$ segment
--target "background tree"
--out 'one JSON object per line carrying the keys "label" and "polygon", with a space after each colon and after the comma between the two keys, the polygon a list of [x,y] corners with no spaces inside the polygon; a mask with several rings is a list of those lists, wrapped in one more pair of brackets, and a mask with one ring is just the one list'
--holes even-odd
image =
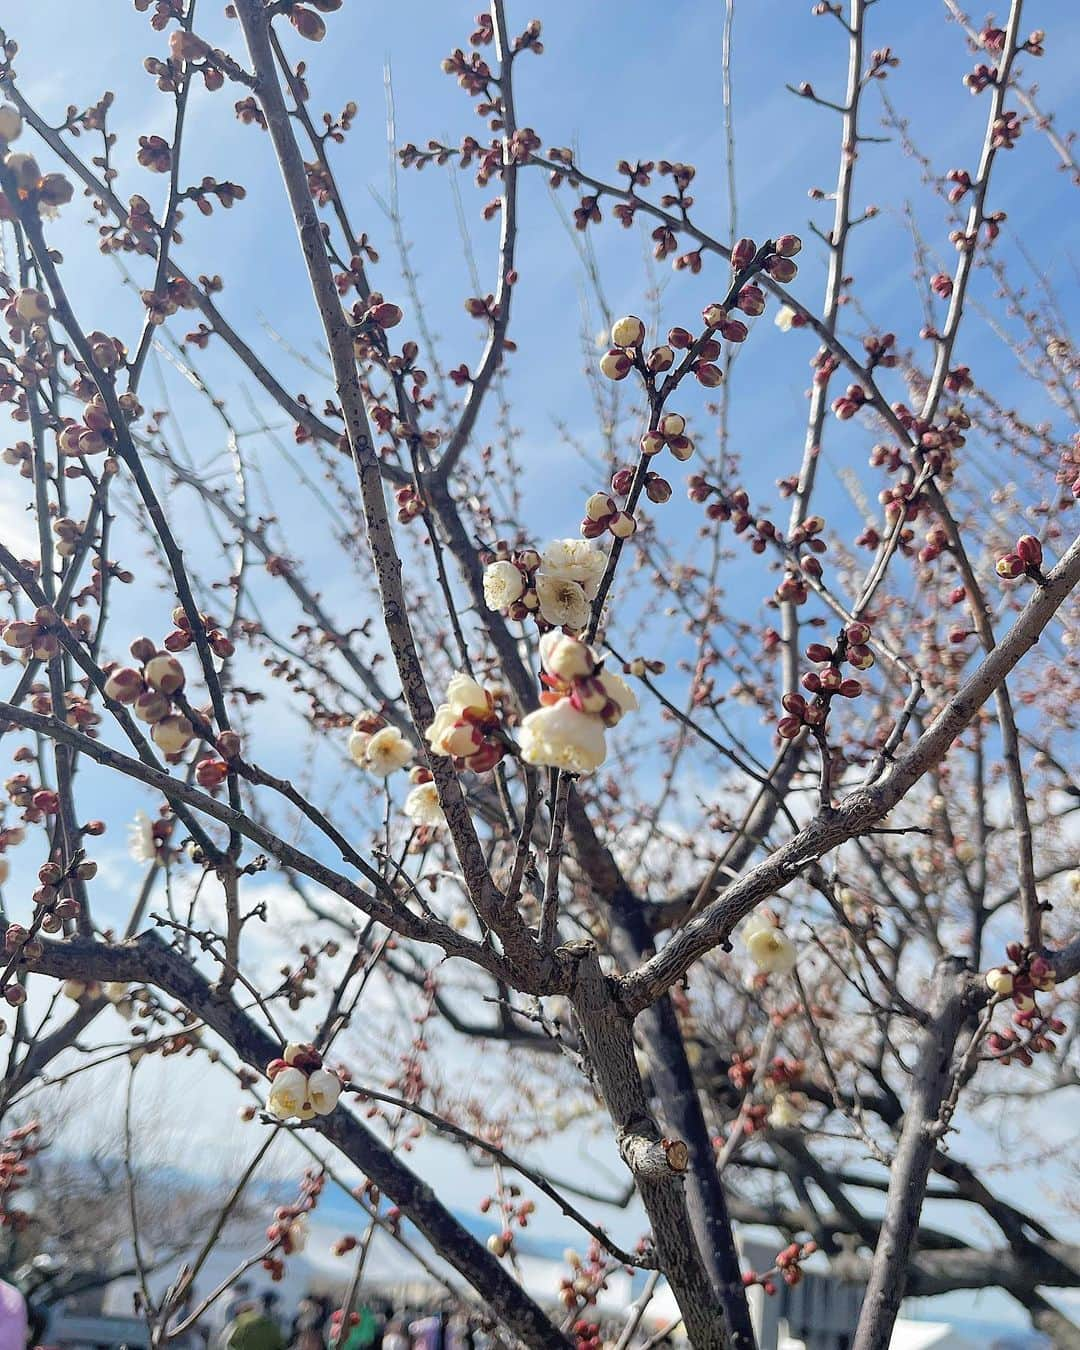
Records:
{"label": "background tree", "polygon": [[[0,713],[14,762],[3,829],[9,1035],[3,1106],[181,1052],[232,1078],[259,1143],[220,1211],[227,1218],[273,1142],[285,1136],[315,1163],[249,1259],[278,1274],[326,1184],[353,1188],[362,1218],[411,1243],[406,1217],[514,1338],[534,1347],[595,1339],[588,1309],[605,1272],[626,1264],[662,1273],[695,1347],[753,1347],[746,1286],[794,1281],[814,1248],[868,1287],[854,1345],[887,1346],[903,1294],[1000,1285],[1062,1346],[1080,1345],[1080,1331],[1046,1292],[1076,1286],[1079,1266],[1060,1217],[1004,1199],[992,1179],[1052,1096],[1076,1086],[1071,985],[1080,957],[1071,893],[1076,660],[1072,653],[1080,545],[1069,524],[1078,478],[1076,353],[1063,313],[1076,281],[1046,274],[996,202],[1001,162],[1030,156],[1035,182],[1076,160],[1024,73],[1044,49],[1016,0],[1002,23],[973,27],[954,6],[940,42],[969,45],[965,169],[923,146],[887,92],[897,60],[875,0],[815,5],[847,67],[843,92],[792,85],[807,114],[839,125],[835,187],[813,188],[815,251],[801,252],[800,222],[760,216],[740,234],[729,3],[720,83],[730,199],[711,222],[691,163],[623,159],[610,180],[528,124],[525,65],[544,53],[542,27],[493,3],[443,65],[476,109],[478,134],[403,144],[398,166],[448,171],[474,279],[464,309],[483,334],[478,358],[436,339],[397,191],[370,207],[346,150],[371,97],[322,113],[318,56],[353,36],[340,0],[233,0],[223,16],[178,0],[135,0],[154,30],[147,62],[170,123],[127,144],[111,94],[62,118],[30,96],[13,36],[0,67],[5,319],[0,385],[13,428],[4,460],[35,521],[31,544],[1,543],[10,688]],[[587,353],[594,426],[562,422],[563,459],[586,489],[551,490],[559,471],[529,463],[510,400],[535,352],[512,318],[530,274],[529,223],[546,183],[569,225],[604,342]],[[852,284],[852,261],[882,212],[858,205],[856,178],[866,153],[912,157],[930,207],[895,201],[872,267],[913,270],[914,322],[897,322]],[[295,277],[307,286],[307,312],[274,342],[228,306],[228,249],[292,226]],[[490,1172],[502,1231],[479,1243],[406,1156],[422,1128],[442,1134]],[[522,1287],[514,1235],[539,1203],[556,1205],[594,1244],[564,1282],[560,1320]],[[273,161],[281,184],[246,227],[218,233],[220,208],[251,212],[245,189],[188,149],[193,116],[224,119],[232,102],[250,156]],[[797,342],[812,360],[803,447],[738,445],[739,400],[761,405]],[[631,1177],[601,1195],[529,1156],[581,1119],[603,1126]],[[652,252],[635,313],[616,317],[592,240],[616,221]],[[790,1239],[768,1273],[742,1270],[731,1222],[766,1222]],[[157,1344],[179,1331],[199,1261],[145,1303]],[[499,240],[484,279],[459,168],[476,178]],[[139,882],[96,857],[138,807]],[[87,205],[102,261],[53,243]],[[493,1042],[513,1051],[501,1084],[472,1076]],[[931,1202],[956,1201],[995,1231],[933,1220]],[[611,1237],[610,1204],[632,1205],[638,1243]],[[190,262],[198,212],[222,261]],[[668,294],[653,265],[668,259],[680,283]]]}

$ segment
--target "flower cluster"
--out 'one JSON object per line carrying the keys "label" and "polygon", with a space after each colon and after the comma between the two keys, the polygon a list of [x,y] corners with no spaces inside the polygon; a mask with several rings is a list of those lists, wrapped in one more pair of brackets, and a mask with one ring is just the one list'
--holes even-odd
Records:
{"label": "flower cluster", "polygon": [[[58,209],[73,198],[73,187],[64,175],[56,172],[43,175],[36,160],[31,154],[8,151],[4,156],[4,166],[13,181],[14,190],[18,201],[35,207],[39,215],[50,219]],[[0,150],[5,150],[8,145],[19,137],[22,131],[22,120],[16,108],[4,104],[0,109]],[[0,193],[0,220],[10,220],[16,218],[17,208],[5,193]]]}
{"label": "flower cluster", "polygon": [[12,1199],[21,1188],[29,1183],[31,1176],[30,1161],[41,1151],[40,1122],[35,1119],[7,1133],[0,1142],[0,1227],[21,1231],[30,1222],[30,1216],[25,1210],[12,1205]]}
{"label": "flower cluster", "polygon": [[266,1070],[271,1086],[267,1101],[268,1110],[280,1120],[294,1119],[308,1120],[318,1115],[328,1115],[334,1110],[341,1092],[341,1080],[324,1068],[321,1055],[310,1045],[291,1043],[285,1047],[282,1057],[271,1061]]}
{"label": "flower cluster", "polygon": [[832,697],[857,698],[863,691],[863,685],[858,679],[844,676],[841,667],[845,661],[859,670],[869,669],[874,663],[873,654],[868,645],[872,631],[865,622],[855,621],[846,626],[834,649],[822,643],[811,643],[805,650],[806,658],[824,667],[819,671],[810,671],[803,675],[800,683],[813,697],[810,701],[796,691],[783,695],[782,704],[786,715],[779,720],[776,730],[782,738],[791,739],[798,735],[803,726],[820,727],[826,721]]}
{"label": "flower cluster", "polygon": [[598,593],[607,563],[607,555],[582,540],[564,539],[550,542],[541,554],[530,548],[512,554],[505,546],[500,546],[495,554],[485,556],[484,589],[485,601],[489,609],[505,612],[510,618],[519,620],[533,614],[542,626],[581,630],[587,626],[590,616],[590,605]]}
{"label": "flower cluster", "polygon": [[539,642],[542,667],[541,680],[545,687],[540,699],[542,706],[522,719],[520,733],[522,759],[527,763],[583,774],[596,770],[606,757],[605,729],[615,726],[625,713],[637,709],[637,698],[621,676],[604,670],[602,661],[588,645],[573,636],[551,631]]}
{"label": "flower cluster", "polygon": [[742,929],[741,937],[751,961],[759,973],[765,975],[776,973],[782,974],[790,972],[797,963],[796,947],[779,926],[779,922],[774,916],[755,912],[747,920]]}
{"label": "flower cluster", "polygon": [[11,620],[4,626],[3,639],[5,644],[19,651],[26,660],[48,661],[59,653],[61,643],[56,633],[61,620],[50,606],[40,606],[34,613],[32,620]]}
{"label": "flower cluster", "polygon": [[386,778],[393,772],[406,766],[413,757],[413,747],[396,727],[386,725],[382,718],[373,713],[360,713],[354,720],[348,743],[349,754],[354,763],[376,777]]}
{"label": "flower cluster", "polygon": [[1042,571],[1043,555],[1042,543],[1034,535],[1026,534],[1016,540],[1014,550],[999,557],[996,564],[997,574],[1004,579],[1010,580],[1023,576],[1027,576],[1040,582],[1044,580]]}
{"label": "flower cluster", "polygon": [[149,724],[151,737],[157,746],[168,756],[180,756],[196,737],[196,731],[188,716],[175,710],[172,702],[182,692],[185,682],[185,672],[179,661],[167,651],[159,651],[150,638],[142,637],[131,644],[130,652],[141,665],[140,669],[113,665],[109,667],[104,689],[106,696],[118,703],[130,706],[136,718]]}
{"label": "flower cluster", "polygon": [[686,420],[680,413],[668,412],[658,418],[656,427],[645,432],[640,441],[640,449],[642,454],[650,457],[657,454],[666,447],[675,459],[684,462],[691,458],[694,450],[693,440],[686,434]]}
{"label": "flower cluster", "polygon": [[501,724],[492,694],[470,676],[457,672],[447,686],[446,701],[436,709],[434,720],[424,733],[433,754],[452,758],[456,768],[484,772],[493,768],[503,757],[507,747],[502,735]]}
{"label": "flower cluster", "polygon": [[1056,986],[1056,976],[1051,963],[1043,956],[1026,948],[1020,942],[1012,942],[1005,948],[1009,964],[990,969],[985,976],[986,985],[999,1000],[1010,999],[1015,1007],[1012,1016],[1013,1026],[990,1033],[987,1044],[995,1059],[1005,1066],[1015,1060],[1029,1068],[1036,1054],[1054,1051],[1055,1045],[1048,1033],[1060,1035],[1067,1029],[1060,1019],[1045,1014],[1038,1006],[1037,994],[1052,994]]}
{"label": "flower cluster", "polygon": [[285,1274],[284,1257],[304,1252],[309,1236],[309,1215],[316,1207],[326,1184],[326,1172],[313,1168],[304,1170],[297,1200],[291,1204],[279,1206],[274,1210],[272,1223],[267,1227],[266,1236],[273,1249],[261,1262],[262,1268],[267,1271],[273,1281],[280,1282]]}
{"label": "flower cluster", "polygon": [[802,1244],[793,1242],[778,1253],[772,1270],[763,1274],[759,1274],[752,1270],[745,1272],[742,1278],[743,1285],[748,1288],[759,1284],[766,1295],[774,1295],[778,1288],[775,1277],[779,1276],[788,1286],[794,1286],[801,1282],[803,1275],[800,1263],[817,1251],[817,1244],[814,1240]]}

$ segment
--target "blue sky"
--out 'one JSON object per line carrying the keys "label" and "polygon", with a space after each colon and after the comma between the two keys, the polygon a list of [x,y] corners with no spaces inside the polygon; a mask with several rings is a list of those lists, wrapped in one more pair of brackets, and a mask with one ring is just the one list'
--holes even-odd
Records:
{"label": "blue sky", "polygon": [[[543,20],[546,55],[517,62],[517,115],[549,145],[572,145],[585,169],[609,178],[619,158],[683,159],[697,165],[695,218],[723,238],[728,216],[721,93],[722,5],[715,0],[527,5],[510,1],[511,27],[518,30],[534,13]],[[476,4],[431,0],[387,6],[352,0],[330,22],[328,41],[290,47],[310,64],[313,112],[359,103],[354,130],[334,157],[358,227],[367,231],[383,256],[372,281],[394,299],[403,297],[393,240],[376,198],[389,195],[384,73],[392,71],[398,142],[480,135],[483,127],[439,60],[465,40]],[[823,285],[822,251],[806,228],[809,218],[826,227],[831,208],[810,203],[807,189],[835,180],[838,136],[835,115],[794,98],[783,85],[808,80],[826,98],[842,96],[845,36],[832,20],[811,18],[808,0],[737,0],[735,19],[734,97],[739,229],[758,238],[792,230],[806,239],[795,295],[816,306]],[[601,485],[555,432],[562,421],[597,455],[603,446],[585,379],[582,338],[601,327],[596,311],[586,314],[582,267],[541,174],[522,174],[521,280],[514,294],[518,348],[507,382],[525,487],[526,521],[538,540],[575,531],[582,494]],[[221,307],[293,390],[326,391],[269,333],[318,361],[318,329],[266,136],[232,118],[233,89],[194,98],[188,128],[185,176],[239,180],[249,195],[230,212],[187,216],[181,260],[189,273],[221,272],[227,281]],[[164,54],[164,40],[129,6],[114,0],[15,0],[5,15],[23,91],[51,121],[113,89],[120,196],[142,192],[157,204],[164,184],[133,161],[138,134],[169,134],[171,105],[140,67],[144,56]],[[884,0],[870,11],[868,47],[891,46],[901,61],[886,87],[938,171],[976,165],[986,105],[960,85],[974,58],[934,0]],[[921,187],[918,168],[894,144],[863,147],[854,202],[881,210],[853,236],[849,270],[871,322],[915,346],[922,313],[910,282],[912,251],[903,212],[910,202],[932,255],[953,266],[943,205]],[[803,438],[811,338],[774,329],[771,308],[741,355],[732,380],[732,438],[756,501],[775,502],[774,479],[797,468]],[[482,332],[461,307],[471,291],[447,169],[400,174],[400,206],[444,367],[475,362]],[[1057,170],[1050,145],[1029,126],[1016,150],[999,158],[991,202],[1061,290],[1066,310],[1077,301],[1077,189]],[[703,304],[724,290],[726,270],[709,258],[699,278],[647,266],[647,229],[622,230],[604,206],[605,222],[591,236],[611,310],[646,312],[642,296],[659,280],[663,326],[695,322]],[[64,275],[83,321],[136,339],[140,309],[81,226],[85,211],[77,197],[49,236],[64,253]],[[1072,7],[1031,0],[1024,27],[1049,29],[1047,57],[1024,66],[1064,129],[1080,121],[1075,65],[1080,24]],[[336,545],[311,525],[311,499],[300,492],[276,501],[287,539],[303,547],[307,573],[345,614],[355,587],[336,565]],[[956,353],[1031,417],[1044,416],[1042,401],[1017,380],[1012,356],[972,313]],[[865,471],[867,435],[829,422],[820,505],[841,522],[852,516],[835,474],[841,467]],[[219,429],[176,379],[165,374],[168,401],[197,463],[213,461],[222,447]],[[498,223],[481,221],[478,208],[494,194],[463,173],[458,183],[484,289],[493,288]],[[724,580],[752,619],[763,587],[747,551],[739,551]],[[218,4],[202,0],[197,32],[228,47],[238,43]],[[216,392],[235,401],[253,384],[225,357],[211,361]],[[678,487],[663,522],[673,536],[695,530],[701,517]],[[289,721],[264,729],[264,739],[285,758],[293,732]],[[203,537],[196,505],[181,507],[185,544]],[[682,408],[708,436],[703,394],[693,391]],[[866,93],[864,130],[881,132],[878,93]],[[21,529],[16,487],[0,517],[4,531]],[[264,468],[270,488],[284,480],[280,464],[269,456]],[[974,299],[991,299],[992,280],[976,275]],[[151,370],[145,402],[154,407],[162,395]],[[565,187],[557,200],[566,214],[577,200]],[[136,620],[120,599],[117,626]]]}

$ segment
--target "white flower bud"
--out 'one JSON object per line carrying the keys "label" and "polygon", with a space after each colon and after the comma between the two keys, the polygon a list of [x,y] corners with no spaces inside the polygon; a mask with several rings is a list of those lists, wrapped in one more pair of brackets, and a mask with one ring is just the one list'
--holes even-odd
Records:
{"label": "white flower bud", "polygon": [[22,119],[16,108],[10,105],[1,105],[0,110],[0,141],[10,143],[17,139],[22,131]]}
{"label": "white flower bud", "polygon": [[44,321],[50,313],[50,305],[49,300],[45,293],[34,288],[24,288],[17,293],[15,299],[15,311],[19,318],[29,323]]}
{"label": "white flower bud", "polygon": [[600,364],[601,373],[606,377],[613,380],[622,380],[628,375],[632,367],[632,363],[623,351],[619,350],[608,351],[601,359]]}
{"label": "white flower bud", "polygon": [[686,422],[682,415],[675,413],[669,413],[660,418],[658,429],[664,437],[682,436],[685,432]]}
{"label": "white flower bud", "polygon": [[996,968],[986,973],[985,980],[988,988],[996,995],[1007,996],[1013,992],[1014,980],[1011,973],[1004,969]]}
{"label": "white flower bud", "polygon": [[539,645],[541,662],[545,671],[554,676],[567,682],[592,675],[596,667],[596,659],[590,647],[580,640],[557,631],[552,631],[541,636]]}
{"label": "white flower bud", "polygon": [[176,658],[168,654],[160,653],[147,662],[144,668],[144,676],[148,684],[154,689],[167,696],[175,693],[184,686],[185,673],[181,664]]}
{"label": "white flower bud", "polygon": [[151,731],[151,737],[163,752],[170,755],[180,754],[189,746],[195,737],[194,729],[188,718],[180,714],[170,714],[155,722]]}
{"label": "white flower bud", "polygon": [[645,334],[645,326],[642,320],[635,316],[628,316],[619,319],[613,325],[611,335],[612,344],[617,347],[626,348],[638,348],[644,340]]}
{"label": "white flower bud", "polygon": [[585,514],[588,519],[596,521],[602,520],[614,513],[616,509],[615,504],[609,495],[605,492],[597,491],[588,498],[585,505]]}
{"label": "white flower bud", "polygon": [[483,575],[483,584],[485,603],[490,610],[503,610],[520,599],[525,587],[525,581],[519,568],[511,561],[503,560],[487,565]]}

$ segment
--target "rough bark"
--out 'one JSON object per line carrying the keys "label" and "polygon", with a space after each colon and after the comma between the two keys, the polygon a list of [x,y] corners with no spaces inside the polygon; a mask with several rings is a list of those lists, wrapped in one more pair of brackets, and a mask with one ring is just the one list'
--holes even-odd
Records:
{"label": "rough bark", "polygon": [[[687,1210],[684,1177],[688,1153],[683,1140],[665,1141],[652,1114],[635,1061],[632,1024],[616,1003],[610,982],[603,976],[594,944],[581,941],[558,951],[573,972],[572,1002],[594,1078],[612,1120],[620,1153],[632,1174],[651,1224],[659,1263],[676,1298],[691,1344],[698,1350],[731,1350],[721,1307],[700,1254]],[[667,1166],[657,1166],[660,1155],[666,1155]]]}
{"label": "rough bark", "polygon": [[931,1018],[922,1032],[904,1122],[891,1171],[885,1213],[873,1258],[852,1350],[886,1350],[906,1290],[926,1186],[938,1147],[939,1131],[935,1128],[941,1106],[952,1082],[953,1056],[959,1034],[969,1012],[966,995],[969,986],[962,963],[949,957],[935,968],[930,1007]]}

